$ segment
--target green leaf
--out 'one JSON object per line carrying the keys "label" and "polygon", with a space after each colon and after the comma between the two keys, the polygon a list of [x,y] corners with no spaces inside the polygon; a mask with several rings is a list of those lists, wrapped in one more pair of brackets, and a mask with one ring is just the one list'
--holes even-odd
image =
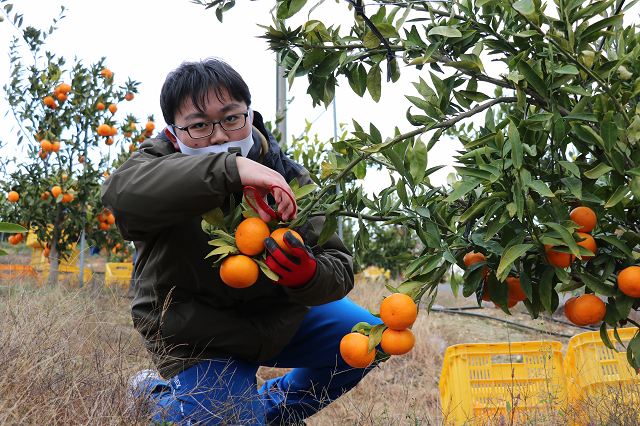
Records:
{"label": "green leaf", "polygon": [[220,247],[226,246],[230,246],[229,242],[225,239],[224,238],[220,238],[218,239],[212,240],[207,243],[210,245]]}
{"label": "green leaf", "polygon": [[511,144],[511,156],[514,167],[518,170],[522,167],[523,153],[522,146],[520,136],[514,124],[509,126],[508,132],[509,140]]}
{"label": "green leaf", "polygon": [[11,233],[20,233],[27,232],[28,230],[22,226],[17,224],[2,222],[0,222],[0,232]]}
{"label": "green leaf", "polygon": [[545,197],[552,197],[556,196],[554,194],[547,185],[546,183],[540,180],[535,180],[530,183],[524,186],[527,186],[533,189],[541,195]]}
{"label": "green leaf", "polygon": [[520,0],[518,1],[513,3],[513,8],[522,14],[526,16],[527,15],[532,15],[535,11],[535,6],[533,2],[533,0]]}
{"label": "green leaf", "polygon": [[478,288],[482,279],[483,274],[486,267],[486,262],[477,262],[468,267],[465,271],[463,277],[463,296],[468,297],[475,292]]}
{"label": "green leaf", "polygon": [[242,212],[242,216],[246,219],[247,218],[258,218],[261,216],[255,210],[251,209],[247,210],[245,210]]}
{"label": "green leaf", "polygon": [[579,178],[580,176],[580,172],[578,167],[575,163],[566,161],[559,161],[559,164],[564,168],[574,175],[575,177]]}
{"label": "green leaf", "polygon": [[580,256],[580,251],[579,247],[575,241],[573,237],[573,233],[568,230],[563,226],[557,223],[553,222],[545,222],[542,224],[546,226],[557,232],[573,254],[576,256]]}
{"label": "green leaf", "polygon": [[421,138],[418,138],[415,143],[413,149],[410,160],[410,173],[413,179],[414,184],[416,185],[420,184],[423,180],[425,175],[427,165],[428,157],[428,153],[426,145],[422,142]]}
{"label": "green leaf", "polygon": [[314,184],[308,184],[294,191],[294,194],[296,201],[301,199],[308,195],[316,190],[318,186]]}
{"label": "green leaf", "polygon": [[206,213],[202,214],[202,218],[208,223],[218,228],[220,228],[226,231],[227,230],[222,209],[218,207]]}
{"label": "green leaf", "polygon": [[431,29],[428,33],[429,36],[439,35],[440,36],[452,38],[450,37],[462,37],[462,33],[458,30],[452,27],[446,26],[438,26]]}
{"label": "green leaf", "polygon": [[489,285],[489,291],[488,291],[490,299],[504,311],[505,313],[510,314],[508,307],[508,284],[506,281],[497,279],[493,274],[489,274],[487,278],[485,285]]}
{"label": "green leaf", "polygon": [[607,331],[607,326],[606,322],[602,322],[600,329],[600,337],[604,345],[608,348],[617,352],[617,350],[610,339],[609,335]]}
{"label": "green leaf", "polygon": [[460,185],[443,201],[450,202],[455,201],[477,187],[482,181],[482,179],[474,178],[461,182]]}
{"label": "green leaf", "polygon": [[491,98],[485,94],[481,92],[464,90],[460,90],[459,93],[466,97],[474,101],[478,102],[482,102]]}
{"label": "green leaf", "polygon": [[599,121],[597,116],[593,114],[589,113],[573,113],[563,117],[563,118],[568,121],[587,121],[596,123]]}
{"label": "green leaf", "polygon": [[589,92],[583,88],[579,86],[563,86],[559,88],[559,91],[563,93],[579,95],[584,96],[591,96],[591,92]]}
{"label": "green leaf", "polygon": [[280,278],[278,274],[277,274],[268,267],[263,261],[254,259],[252,258],[258,265],[263,273],[268,278],[273,281],[279,281]]}
{"label": "green leaf", "polygon": [[491,172],[474,168],[458,167],[454,166],[457,172],[462,176],[470,176],[478,178],[484,180],[491,180],[492,174]]}
{"label": "green leaf", "polygon": [[385,142],[362,149],[360,150],[362,151],[370,153],[376,153],[383,149],[384,149],[392,143],[392,140],[390,140]]}
{"label": "green leaf", "polygon": [[492,220],[489,224],[487,228],[487,232],[484,238],[484,241],[487,242],[497,233],[505,226],[509,223],[510,219],[508,211],[503,211],[502,215],[499,220]]}
{"label": "green leaf", "polygon": [[605,284],[601,279],[589,274],[585,272],[580,272],[579,275],[582,280],[588,288],[596,293],[604,296],[613,297],[617,294],[616,290],[612,287]]}
{"label": "green leaf", "polygon": [[620,14],[621,15],[615,15],[601,20],[596,22],[588,27],[580,34],[579,38],[586,38],[595,33],[603,29],[616,24],[621,20],[622,20],[624,15]]}
{"label": "green leaf", "polygon": [[634,298],[626,295],[622,295],[620,296],[616,296],[615,301],[616,308],[622,318],[628,318],[629,315],[635,300]]}
{"label": "green leaf", "polygon": [[552,308],[553,290],[553,278],[555,275],[555,267],[550,265],[543,273],[540,279],[539,288],[539,294],[540,300],[543,306],[550,316],[553,312]]}
{"label": "green leaf", "polygon": [[337,228],[337,217],[332,215],[328,215],[318,238],[318,245],[321,246],[327,242],[331,238],[335,232]]}
{"label": "green leaf", "polygon": [[504,252],[499,264],[498,268],[496,271],[497,278],[501,281],[507,277],[513,263],[517,259],[523,254],[527,252],[531,248],[535,245],[531,244],[519,244],[510,247]]}
{"label": "green leaf", "polygon": [[460,283],[457,276],[454,272],[452,267],[450,278],[450,284],[453,295],[457,298],[459,290],[460,284]]}
{"label": "green leaf", "polygon": [[482,198],[477,200],[474,204],[463,213],[458,220],[459,222],[463,223],[469,220],[479,216],[485,211],[487,206],[494,203],[496,201],[491,198]]}
{"label": "green leaf", "polygon": [[637,372],[640,367],[640,334],[636,334],[629,342],[627,348],[627,359],[632,366],[633,370]]}
{"label": "green leaf", "polygon": [[372,98],[376,103],[380,100],[381,94],[381,72],[379,64],[375,64],[370,70],[367,76],[367,82],[366,86]]}
{"label": "green leaf", "polygon": [[460,61],[453,61],[445,63],[444,66],[453,67],[457,69],[465,71],[480,72],[482,71],[481,67],[475,62],[467,60]]}
{"label": "green leaf", "polygon": [[366,176],[366,164],[363,162],[365,161],[361,161],[355,165],[353,169],[353,173],[357,179],[364,179]]}
{"label": "green leaf", "polygon": [[373,31],[369,31],[365,36],[363,42],[364,47],[371,50],[375,49],[381,44],[381,40],[378,37]]}
{"label": "green leaf", "polygon": [[[351,332],[358,332],[363,331],[367,336],[373,327],[373,326],[365,322],[359,322],[352,327]],[[379,317],[379,316],[380,315],[376,316]]]}
{"label": "green leaf", "polygon": [[609,111],[605,116],[600,129],[600,135],[603,141],[604,148],[607,153],[611,153],[617,142],[618,136],[618,129],[613,119],[613,111]]}
{"label": "green leaf", "polygon": [[323,49],[312,49],[304,55],[303,63],[303,67],[308,70],[321,63],[325,59],[325,54]]}
{"label": "green leaf", "polygon": [[407,193],[406,187],[403,179],[399,179],[396,186],[397,193],[399,197],[402,202],[406,207],[410,207],[411,206]]}
{"label": "green leaf", "polygon": [[293,82],[294,78],[296,77],[296,73],[298,68],[302,62],[304,57],[305,56],[300,56],[295,64],[291,69],[287,76],[287,80],[289,89],[291,89]]}
{"label": "green leaf", "polygon": [[382,337],[382,333],[387,329],[387,326],[383,324],[378,324],[371,329],[369,333],[369,345],[368,352],[374,351],[376,346],[380,343]]}
{"label": "green leaf", "polygon": [[589,170],[585,172],[584,171],[584,176],[590,179],[597,179],[601,176],[613,170],[613,168],[604,163],[599,163],[598,165]]}
{"label": "green leaf", "polygon": [[579,72],[577,68],[575,66],[571,65],[566,65],[559,68],[552,70],[555,72],[553,73],[562,74],[576,75],[580,73]]}
{"label": "green leaf", "polygon": [[234,237],[221,230],[213,230],[212,233],[217,235],[231,244],[235,246],[236,242]]}
{"label": "green leaf", "polygon": [[528,274],[524,271],[520,271],[520,284],[523,291],[529,300],[533,301],[533,289],[531,279]]}
{"label": "green leaf", "polygon": [[623,253],[624,253],[627,258],[632,259],[633,257],[632,251],[629,248],[623,241],[619,240],[616,236],[612,235],[598,235],[598,238],[619,249]]}
{"label": "green leaf", "polygon": [[581,199],[582,199],[582,184],[581,180],[574,177],[566,177],[561,179],[562,182],[568,187],[570,191],[576,198]]}
{"label": "green leaf", "polygon": [[222,247],[218,247],[208,254],[210,255],[231,254],[233,254],[240,253],[238,249],[236,247],[228,246],[220,246]]}
{"label": "green leaf", "polygon": [[630,190],[629,186],[623,185],[625,186],[619,186],[611,197],[606,203],[604,207],[606,208],[610,208],[616,205],[623,200]]}
{"label": "green leaf", "polygon": [[533,70],[529,64],[522,60],[520,60],[517,65],[520,72],[525,78],[526,80],[534,90],[544,97],[548,97],[548,90],[547,86],[537,73]]}

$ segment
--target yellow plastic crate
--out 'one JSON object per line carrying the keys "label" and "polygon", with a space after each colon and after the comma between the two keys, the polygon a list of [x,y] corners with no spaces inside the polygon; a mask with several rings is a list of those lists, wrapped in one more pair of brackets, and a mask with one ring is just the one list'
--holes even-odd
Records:
{"label": "yellow plastic crate", "polygon": [[[76,267],[66,266],[60,266],[58,269],[58,281],[65,280],[75,281],[79,280],[79,274],[80,268]],[[84,268],[83,273],[83,281],[87,281],[91,279],[92,275],[92,271],[88,268]],[[48,281],[50,270],[49,266],[42,271],[42,280],[45,284]]]}
{"label": "yellow plastic crate", "polygon": [[[572,397],[578,400],[591,397],[595,400],[611,399],[622,397],[627,403],[631,401],[637,402],[640,392],[640,380],[627,361],[625,348],[621,347],[615,338],[613,330],[608,330],[608,334],[611,341],[622,352],[617,352],[606,347],[601,339],[599,331],[582,333],[570,339],[564,363],[564,367]],[[629,342],[638,331],[638,327],[618,329],[618,335],[623,342]]]}
{"label": "yellow plastic crate", "polygon": [[511,414],[515,420],[514,424],[518,424],[526,419],[530,420],[534,414],[537,419],[566,403],[567,391],[563,363],[562,344],[558,342],[537,342],[474,344],[462,344],[449,347],[446,352],[439,385],[444,416],[446,425],[462,425],[473,418],[478,421],[493,419],[504,414],[508,425]]}
{"label": "yellow plastic crate", "polygon": [[[31,265],[34,269],[43,270],[49,268],[49,263],[44,255],[44,250],[41,248],[34,248],[32,256]],[[73,267],[78,268],[79,251],[74,250],[67,260],[60,259],[59,268]],[[73,246],[75,249],[75,242]]]}
{"label": "yellow plastic crate", "polygon": [[10,282],[18,280],[27,279],[33,279],[40,280],[39,276],[35,269],[31,266],[27,265],[0,265],[0,282]]}
{"label": "yellow plastic crate", "polygon": [[105,270],[105,286],[109,286],[113,284],[116,284],[121,287],[126,287],[128,288],[132,274],[133,269],[133,265],[130,263],[107,263]]}

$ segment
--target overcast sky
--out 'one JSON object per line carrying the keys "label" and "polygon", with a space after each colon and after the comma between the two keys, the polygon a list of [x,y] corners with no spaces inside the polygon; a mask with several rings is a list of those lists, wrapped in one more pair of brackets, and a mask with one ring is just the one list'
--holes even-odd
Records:
{"label": "overcast sky", "polygon": [[[28,25],[46,29],[58,14],[62,3],[67,8],[66,17],[58,23],[58,29],[47,41],[45,49],[66,58],[70,64],[77,55],[87,66],[106,56],[106,66],[115,73],[115,84],[122,84],[129,78],[141,82],[136,98],[121,107],[115,117],[120,119],[127,113],[133,113],[144,123],[148,114],[154,114],[158,127],[163,124],[159,103],[160,89],[166,75],[183,61],[218,56],[230,63],[245,79],[251,91],[253,108],[261,112],[266,120],[274,119],[276,98],[275,73],[276,67],[274,54],[268,51],[265,40],[258,38],[265,31],[255,24],[268,25],[272,23],[269,11],[273,1],[242,1],[224,15],[224,24],[216,20],[214,9],[207,10],[186,0],[111,0],[107,2],[95,0],[13,0],[16,10],[24,14],[24,27]],[[338,122],[351,123],[352,117],[366,129],[372,121],[385,136],[392,136],[394,125],[404,132],[414,129],[406,120],[405,115],[408,104],[405,94],[416,94],[410,82],[418,80],[418,71],[400,66],[403,76],[398,83],[383,83],[381,101],[375,104],[368,93],[361,99],[352,92],[345,78],[341,79],[336,90]],[[303,131],[306,119],[315,122],[312,132],[317,132],[323,141],[333,137],[333,110],[322,107],[312,108],[311,98],[306,95],[306,76],[296,79],[287,97],[294,98],[287,118],[288,134],[298,136]],[[342,24],[343,33],[351,26],[353,15],[345,2],[328,1],[311,14],[311,19]],[[6,143],[1,155],[9,156],[18,150],[15,121],[8,109],[4,92],[0,101],[0,139]],[[429,155],[429,167],[442,164],[450,165],[435,176],[434,183],[442,183],[451,170],[452,156],[461,146],[459,142],[443,140]],[[389,180],[388,173],[369,173],[365,186],[369,190],[385,188]],[[17,31],[7,21],[0,23],[0,42],[6,51]],[[0,83],[8,82],[10,68],[7,55],[0,55]],[[307,19],[307,13],[300,13],[291,20],[290,26],[298,26]],[[375,8],[369,8],[369,13],[375,13]],[[422,75],[428,75],[426,67]]]}

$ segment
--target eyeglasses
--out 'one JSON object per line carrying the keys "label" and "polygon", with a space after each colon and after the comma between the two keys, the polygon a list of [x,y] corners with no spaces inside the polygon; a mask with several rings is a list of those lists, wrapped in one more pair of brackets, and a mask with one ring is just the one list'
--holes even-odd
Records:
{"label": "eyeglasses", "polygon": [[242,129],[246,124],[246,120],[249,114],[248,112],[244,113],[240,113],[229,115],[218,121],[206,121],[200,122],[183,127],[172,124],[172,126],[188,133],[192,139],[203,138],[210,136],[213,132],[216,124],[219,124],[222,129],[226,131],[234,131]]}

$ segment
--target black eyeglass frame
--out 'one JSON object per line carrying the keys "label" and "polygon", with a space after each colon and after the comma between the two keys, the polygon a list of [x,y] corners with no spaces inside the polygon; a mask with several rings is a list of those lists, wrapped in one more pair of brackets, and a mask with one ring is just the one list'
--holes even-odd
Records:
{"label": "black eyeglass frame", "polygon": [[[219,124],[221,128],[225,131],[236,131],[246,127],[247,121],[249,115],[249,111],[244,113],[235,113],[224,117],[220,120],[216,121],[202,121],[192,124],[188,126],[182,127],[175,124],[170,125],[174,127],[183,131],[186,131],[192,139],[196,139],[205,138],[211,135],[215,129],[215,125]],[[204,136],[200,136],[196,137],[192,136],[189,131],[189,127],[202,123],[212,123],[211,133]],[[244,125],[236,129],[228,130],[223,126],[222,121],[229,117],[234,116],[238,116],[236,115],[241,115],[245,117]]]}

